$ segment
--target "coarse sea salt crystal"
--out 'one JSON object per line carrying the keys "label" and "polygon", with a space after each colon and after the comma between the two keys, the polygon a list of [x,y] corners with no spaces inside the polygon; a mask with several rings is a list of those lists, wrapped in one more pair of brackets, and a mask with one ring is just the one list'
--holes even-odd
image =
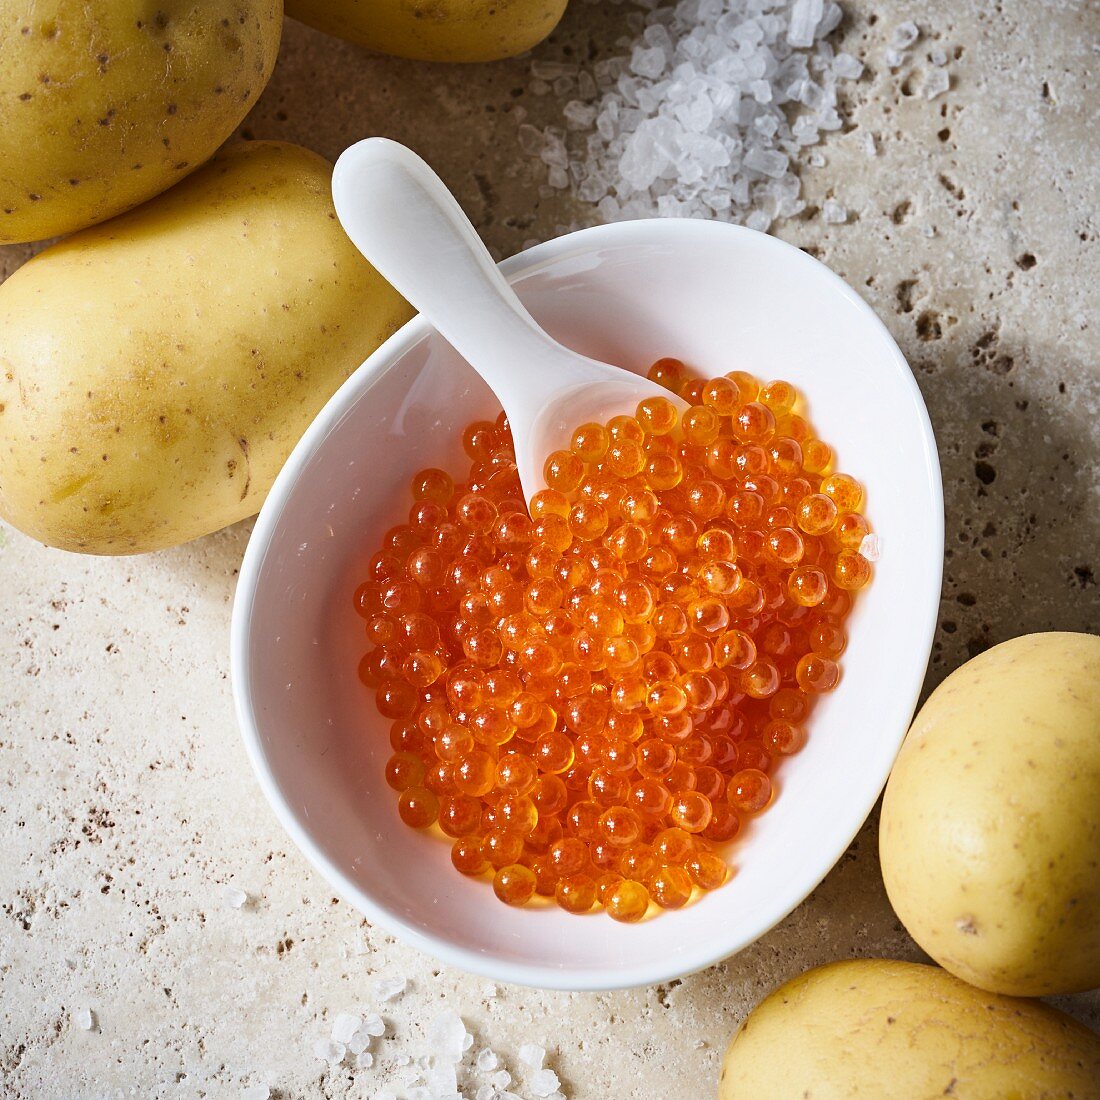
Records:
{"label": "coarse sea salt crystal", "polygon": [[244,891],[238,888],[226,885],[223,889],[223,896],[227,905],[234,909],[240,909],[248,902],[248,894]]}
{"label": "coarse sea salt crystal", "polygon": [[373,986],[374,995],[377,1000],[384,1002],[392,1001],[402,995],[408,987],[408,982],[406,978],[388,978],[378,979]]}
{"label": "coarse sea salt crystal", "polygon": [[785,173],[790,159],[784,154],[777,151],[754,147],[747,152],[743,161],[746,167],[754,171],[759,172],[772,178],[779,178]]}
{"label": "coarse sea salt crystal", "polygon": [[822,212],[823,221],[829,224],[842,224],[847,221],[848,215],[848,210],[844,205],[832,199],[828,199],[823,203]]}
{"label": "coarse sea salt crystal", "polygon": [[932,68],[928,73],[924,82],[923,95],[926,100],[932,100],[950,89],[950,77],[948,71],[942,68]]}
{"label": "coarse sea salt crystal", "polygon": [[373,1065],[374,1057],[372,1053],[364,1050],[356,1053],[356,1059],[355,1063],[356,1067],[361,1069],[365,1068],[369,1068]]}
{"label": "coarse sea salt crystal", "polygon": [[501,1063],[499,1057],[492,1049],[483,1049],[478,1054],[475,1061],[476,1068],[481,1072],[487,1073],[497,1069]]}
{"label": "coarse sea salt crystal", "polygon": [[374,1012],[364,1015],[361,1025],[361,1029],[368,1035],[374,1037],[379,1037],[385,1034],[386,1028],[385,1022],[381,1016]]}
{"label": "coarse sea salt crystal", "polygon": [[503,1091],[508,1088],[512,1081],[512,1075],[506,1070],[500,1069],[489,1076],[489,1083],[499,1090]]}
{"label": "coarse sea salt crystal", "polygon": [[519,1048],[518,1056],[521,1063],[535,1069],[540,1069],[544,1066],[547,1053],[546,1049],[538,1044],[526,1043]]}
{"label": "coarse sea salt crystal", "polygon": [[539,1070],[530,1077],[528,1084],[533,1095],[538,1098],[547,1098],[557,1091],[560,1082],[556,1073],[552,1070],[544,1068]]}
{"label": "coarse sea salt crystal", "polygon": [[432,1053],[448,1059],[453,1063],[461,1060],[463,1052],[468,1049],[466,1028],[460,1016],[452,1010],[446,1009],[431,1022],[427,1030],[427,1040]]}
{"label": "coarse sea salt crystal", "polygon": [[242,1100],[269,1100],[271,1093],[270,1088],[265,1085],[247,1086],[241,1093]]}
{"label": "coarse sea salt crystal", "polygon": [[771,217],[763,210],[756,209],[752,211],[745,220],[744,225],[748,228],[760,232],[766,232],[771,223]]}
{"label": "coarse sea salt crystal", "polygon": [[860,139],[863,151],[869,157],[875,157],[879,153],[874,135],[869,131],[863,131]]}
{"label": "coarse sea salt crystal", "polygon": [[790,45],[798,47],[812,47],[816,31],[824,16],[824,0],[795,0],[791,13],[787,36],[787,40]]}
{"label": "coarse sea salt crystal", "polygon": [[332,1029],[331,1037],[334,1042],[348,1044],[359,1029],[362,1023],[361,1016],[349,1013],[340,1013],[335,1018]]}
{"label": "coarse sea salt crystal", "polygon": [[496,1100],[498,1093],[496,1089],[490,1085],[484,1084],[478,1087],[474,1095],[474,1100]]}
{"label": "coarse sea salt crystal", "polygon": [[904,58],[901,52],[893,48],[888,48],[884,53],[884,61],[887,67],[892,70],[898,69],[903,62]]}
{"label": "coarse sea salt crystal", "polygon": [[861,76],[864,69],[863,63],[849,53],[841,52],[834,57],[831,68],[833,73],[838,77],[845,79],[857,79]]}
{"label": "coarse sea salt crystal", "polygon": [[360,1028],[351,1037],[347,1043],[348,1052],[358,1057],[361,1054],[367,1051],[371,1044],[372,1038],[370,1035]]}
{"label": "coarse sea salt crystal", "polygon": [[941,46],[934,46],[929,53],[929,59],[932,64],[936,66],[942,66],[946,65],[948,60],[946,52]]}
{"label": "coarse sea salt crystal", "polygon": [[881,557],[881,539],[877,534],[871,533],[863,537],[858,551],[866,560],[873,563],[879,561]]}
{"label": "coarse sea salt crystal", "polygon": [[897,26],[893,33],[890,44],[894,48],[898,50],[906,50],[916,42],[920,33],[919,29],[913,21],[905,21]]}
{"label": "coarse sea salt crystal", "polygon": [[333,1041],[329,1039],[322,1039],[315,1042],[313,1050],[317,1058],[326,1062],[330,1065],[336,1065],[343,1061],[346,1054],[346,1046],[342,1043]]}
{"label": "coarse sea salt crystal", "polygon": [[453,1094],[457,1089],[457,1073],[455,1063],[448,1060],[435,1061],[426,1074],[426,1083],[434,1096],[441,1096]]}
{"label": "coarse sea salt crystal", "polygon": [[96,1026],[96,1019],[94,1013],[89,1009],[83,1008],[77,1010],[74,1014],[73,1018],[76,1026],[82,1030],[89,1031],[93,1030]]}

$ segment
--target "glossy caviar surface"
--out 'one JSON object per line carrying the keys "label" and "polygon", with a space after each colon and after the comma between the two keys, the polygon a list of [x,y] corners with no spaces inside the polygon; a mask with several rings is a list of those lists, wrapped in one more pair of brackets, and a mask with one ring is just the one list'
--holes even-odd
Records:
{"label": "glossy caviar surface", "polygon": [[869,530],[860,483],[833,468],[833,449],[814,435],[792,386],[738,372],[708,380],[690,377],[679,359],[654,362],[648,376],[689,402],[685,413],[664,397],[647,398],[631,416],[577,426],[569,448],[549,455],[543,472],[547,488],[524,504],[506,420],[473,423],[462,434],[470,468],[460,484],[441,469],[424,469],[412,479],[409,521],[387,532],[353,598],[370,646],[358,668],[380,714],[392,722],[386,777],[404,824],[446,836],[457,873],[488,878],[499,901],[518,907],[540,898],[576,914],[602,907],[613,919],[630,923],[723,885],[730,872],[723,852],[749,818],[766,810],[776,795],[778,762],[802,748],[814,698],[837,687],[852,595],[871,580],[872,565],[858,552]]}

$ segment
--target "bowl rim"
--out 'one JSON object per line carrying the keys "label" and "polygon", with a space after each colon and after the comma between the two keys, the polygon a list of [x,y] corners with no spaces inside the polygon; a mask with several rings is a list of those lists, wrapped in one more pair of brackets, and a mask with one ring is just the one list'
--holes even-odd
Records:
{"label": "bowl rim", "polygon": [[447,964],[498,981],[538,988],[590,992],[635,988],[681,978],[720,962],[752,944],[800,905],[835,866],[869,816],[884,787],[919,700],[932,647],[942,588],[944,529],[943,488],[937,445],[925,402],[908,363],[880,318],[852,287],[821,262],[780,238],[728,223],[699,219],[647,219],[605,224],[568,233],[522,251],[498,264],[510,282],[574,251],[589,252],[612,246],[683,243],[693,236],[752,235],[754,246],[774,250],[787,262],[813,266],[885,340],[892,366],[910,389],[923,445],[925,472],[932,505],[933,541],[942,550],[933,571],[937,583],[917,636],[924,639],[914,664],[897,689],[911,700],[908,718],[884,764],[878,768],[868,798],[849,800],[844,844],[825,854],[797,886],[750,925],[738,925],[735,937],[705,941],[686,950],[626,967],[595,968],[509,962],[465,948],[416,927],[366,893],[329,859],[285,798],[266,757],[251,694],[249,629],[262,567],[294,486],[333,428],[370,386],[435,329],[418,313],[374,351],[339,387],[306,429],[277,476],[260,511],[243,556],[232,606],[230,634],[230,672],[236,719],[252,768],[274,813],[299,850],[344,901],[392,935]]}

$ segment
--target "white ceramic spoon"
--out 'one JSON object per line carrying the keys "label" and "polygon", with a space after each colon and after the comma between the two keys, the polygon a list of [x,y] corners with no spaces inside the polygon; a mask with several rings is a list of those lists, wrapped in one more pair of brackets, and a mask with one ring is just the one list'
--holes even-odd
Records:
{"label": "white ceramic spoon", "polygon": [[336,213],[352,241],[373,265],[454,347],[494,390],[509,419],[515,445],[519,477],[527,500],[545,486],[542,470],[550,451],[567,446],[572,431],[585,421],[605,422],[614,415],[633,414],[640,399],[657,394],[672,399],[682,411],[688,405],[646,378],[568,350],[540,328],[506,282],[457,201],[430,167],[412,151],[390,139],[370,138],[348,148],[336,163],[332,184]]}

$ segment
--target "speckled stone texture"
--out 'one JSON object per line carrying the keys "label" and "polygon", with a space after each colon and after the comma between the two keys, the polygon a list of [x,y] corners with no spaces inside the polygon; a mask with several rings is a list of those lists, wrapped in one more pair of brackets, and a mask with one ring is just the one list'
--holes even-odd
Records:
{"label": "speckled stone texture", "polygon": [[[3,676],[0,680],[0,1093],[6,1097],[237,1096],[245,1085],[270,1084],[276,1097],[368,1097],[388,1080],[381,1070],[329,1070],[311,1051],[337,1013],[367,1002],[375,976],[409,975],[412,988],[384,1013],[393,1025],[382,1051],[424,1052],[423,1028],[445,1001],[513,1066],[522,1041],[546,1043],[569,1097],[694,1099],[713,1094],[721,1052],[736,1023],[769,989],[811,965],[850,956],[921,957],[891,912],[879,876],[874,818],[819,889],[775,930],[737,957],[685,981],[618,995],[572,995],[499,987],[442,967],[394,942],[335,899],[282,833],[253,780],[234,725],[228,679],[229,605],[248,523],[178,549],[138,559],[96,560],[46,550],[7,528],[0,532]],[[777,231],[824,261],[864,294],[903,347],[927,399],[940,446],[947,502],[947,574],[928,688],[985,646],[1026,631],[1100,629],[1096,550],[1100,528],[1097,419],[1100,413],[1096,296],[1100,275],[1096,197],[1100,190],[1095,122],[1100,18],[1088,2],[936,0],[918,6],[850,0],[838,39],[869,66],[847,95],[848,128],[825,143],[826,166],[802,172],[810,209]],[[558,121],[561,100],[527,93],[529,59],[459,69],[373,57],[290,22],[273,82],[241,132],[305,143],[331,157],[360,136],[380,132],[411,144],[437,166],[500,256],[593,216],[559,194],[540,199],[543,170],[515,147],[519,112],[538,126]],[[536,54],[547,59],[609,55],[625,26],[626,7],[574,3],[560,29]],[[912,17],[924,35],[901,69],[891,73],[881,59],[894,26]],[[951,90],[929,102],[920,94],[928,49],[937,44],[950,55]],[[1100,994],[1062,1000],[1080,1019],[1100,1027]],[[847,224],[826,225],[816,209],[832,196],[851,210]],[[0,249],[0,272],[11,272],[32,249]],[[239,911],[227,902],[228,882],[251,896]],[[81,1009],[95,1012],[93,1031],[76,1025]],[[863,149],[869,131],[880,151],[872,160]]]}

